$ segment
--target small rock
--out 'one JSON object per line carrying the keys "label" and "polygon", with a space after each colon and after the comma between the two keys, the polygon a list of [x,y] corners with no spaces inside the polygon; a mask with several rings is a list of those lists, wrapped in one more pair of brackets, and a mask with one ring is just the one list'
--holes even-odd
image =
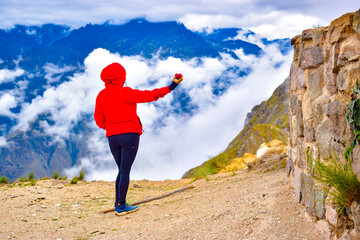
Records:
{"label": "small rock", "polygon": [[326,220],[328,220],[330,224],[334,225],[335,226],[337,225],[338,219],[338,214],[334,206],[329,203],[328,202],[325,206],[326,211],[325,214]]}
{"label": "small rock", "polygon": [[71,205],[71,207],[78,207],[80,205],[77,204],[73,204],[75,205]]}
{"label": "small rock", "polygon": [[248,229],[245,234],[246,235],[248,235],[252,233],[252,229]]}
{"label": "small rock", "polygon": [[345,229],[345,230],[339,239],[340,240],[351,240],[352,238],[351,239],[351,234],[349,230],[347,229]]}
{"label": "small rock", "polygon": [[352,238],[353,239],[360,239],[359,233],[355,230],[357,229],[353,229],[352,231],[351,229],[350,235]]}
{"label": "small rock", "polygon": [[324,237],[327,240],[329,240],[331,236],[331,232],[329,224],[326,220],[321,220],[317,222],[316,227]]}
{"label": "small rock", "polygon": [[313,218],[306,210],[304,213],[304,218],[309,222],[313,222]]}
{"label": "small rock", "polygon": [[56,207],[61,206],[61,204],[55,204]]}
{"label": "small rock", "polygon": [[354,201],[351,205],[351,212],[353,216],[353,220],[355,227],[356,231],[359,232],[360,232],[360,203],[358,201]]}
{"label": "small rock", "polygon": [[40,206],[43,208],[48,208],[45,206]]}

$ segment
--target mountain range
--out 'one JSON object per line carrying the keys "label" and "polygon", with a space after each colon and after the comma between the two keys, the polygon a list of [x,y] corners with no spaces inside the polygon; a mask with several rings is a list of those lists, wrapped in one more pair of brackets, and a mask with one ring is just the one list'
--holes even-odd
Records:
{"label": "mountain range", "polygon": [[[0,98],[6,94],[22,90],[16,97],[22,99],[11,106],[6,114],[0,114],[0,134],[6,141],[6,145],[0,146],[0,175],[6,175],[12,181],[33,171],[37,177],[49,176],[54,172],[75,166],[79,160],[87,155],[89,148],[84,143],[91,131],[87,125],[92,119],[92,114],[85,114],[81,116],[82,120],[74,123],[69,135],[56,142],[58,136],[49,135],[43,128],[44,123],[51,126],[55,123],[48,112],[40,112],[36,118],[29,121],[29,129],[13,129],[21,121],[17,117],[24,109],[50,88],[55,88],[70,80],[73,75],[85,72],[84,59],[95,49],[101,48],[125,56],[140,56],[146,59],[151,59],[155,56],[159,59],[177,58],[186,61],[193,59],[209,58],[222,59],[225,55],[239,61],[238,49],[242,51],[244,55],[258,57],[265,53],[259,45],[236,38],[241,29],[237,28],[215,29],[212,33],[202,32],[194,32],[186,28],[183,24],[175,22],[161,22],[155,23],[142,19],[135,19],[121,25],[106,23],[99,25],[90,24],[76,29],[61,25],[47,24],[40,26],[30,26],[16,25],[13,29],[0,30],[0,69],[10,71],[21,69],[25,72],[11,80],[6,79],[0,80]],[[237,69],[230,67],[225,71],[231,74],[216,79],[217,83],[212,90],[214,95],[222,95],[233,83],[230,78],[234,75],[238,77],[245,76],[251,72],[251,68]],[[196,106],[193,106],[186,93],[179,91],[177,95],[182,96],[180,106],[177,112],[191,115]],[[261,37],[261,43],[265,45],[275,44],[285,55],[291,48],[289,39],[283,39],[269,40]],[[244,36],[256,35],[249,30]],[[61,69],[51,72],[51,68]]]}

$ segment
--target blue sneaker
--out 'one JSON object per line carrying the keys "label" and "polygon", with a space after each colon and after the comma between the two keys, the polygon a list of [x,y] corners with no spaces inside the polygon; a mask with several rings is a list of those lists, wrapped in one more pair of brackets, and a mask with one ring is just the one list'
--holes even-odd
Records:
{"label": "blue sneaker", "polygon": [[133,206],[125,204],[122,204],[124,205],[115,206],[115,214],[119,216],[134,212],[138,210],[138,206]]}

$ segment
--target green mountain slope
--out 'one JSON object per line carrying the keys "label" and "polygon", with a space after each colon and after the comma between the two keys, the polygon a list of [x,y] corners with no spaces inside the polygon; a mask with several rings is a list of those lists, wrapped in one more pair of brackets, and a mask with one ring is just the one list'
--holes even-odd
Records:
{"label": "green mountain slope", "polygon": [[237,135],[223,152],[200,165],[186,172],[183,176],[183,178],[198,178],[203,177],[209,174],[214,174],[225,168],[230,162],[234,158],[242,156],[247,152],[255,155],[257,150],[262,143],[277,139],[287,144],[289,127],[288,122],[288,116],[289,98],[288,94],[289,78],[287,78],[274,92],[270,98],[260,104],[255,106],[247,116],[244,126],[241,132]]}

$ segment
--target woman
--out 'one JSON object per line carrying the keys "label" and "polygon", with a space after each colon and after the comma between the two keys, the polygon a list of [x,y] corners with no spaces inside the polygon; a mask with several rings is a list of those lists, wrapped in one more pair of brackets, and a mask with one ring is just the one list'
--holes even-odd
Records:
{"label": "woman", "polygon": [[100,91],[97,97],[94,116],[96,124],[101,128],[106,130],[106,134],[111,152],[115,160],[119,170],[116,180],[115,188],[116,192],[115,209],[117,215],[123,215],[137,210],[138,206],[131,206],[126,204],[126,196],[128,191],[130,170],[136,156],[139,144],[139,137],[142,133],[142,125],[136,111],[137,103],[143,103],[155,101],[174,90],[183,79],[182,75],[177,80],[174,75],[173,81],[169,86],[152,90],[138,90],[123,86],[126,79],[126,72],[123,66],[118,63],[112,63],[103,69],[100,76],[105,85],[104,89]]}

